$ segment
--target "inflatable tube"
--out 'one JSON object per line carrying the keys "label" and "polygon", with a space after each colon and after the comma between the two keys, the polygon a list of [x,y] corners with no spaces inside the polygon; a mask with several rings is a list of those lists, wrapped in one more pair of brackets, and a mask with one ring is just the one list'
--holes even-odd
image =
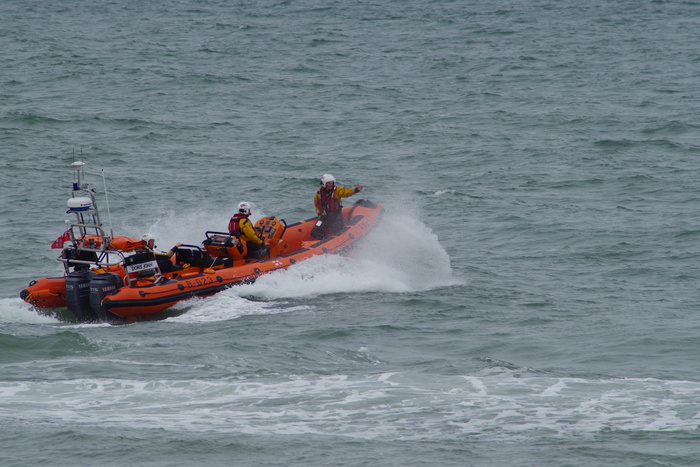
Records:
{"label": "inflatable tube", "polygon": [[65,296],[66,294],[65,277],[55,277],[53,278],[41,278],[30,282],[28,286],[20,292],[20,297],[26,302],[38,308],[58,308],[66,306]]}

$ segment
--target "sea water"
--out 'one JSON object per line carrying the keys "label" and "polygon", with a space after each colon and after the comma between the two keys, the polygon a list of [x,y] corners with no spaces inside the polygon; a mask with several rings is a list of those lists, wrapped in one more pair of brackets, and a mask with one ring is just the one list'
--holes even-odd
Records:
{"label": "sea water", "polygon": [[[0,3],[0,235],[0,464],[10,466],[61,465],[422,466],[692,466],[700,460],[700,298],[697,289],[700,191],[698,1],[603,1],[288,1],[38,2],[8,0]],[[86,161],[87,181],[96,186],[104,227],[118,235],[154,234],[162,251],[179,242],[201,244],[206,230],[223,230],[238,201],[253,202],[255,218],[274,214],[290,223],[314,217],[312,200],[322,174],[331,172],[344,186],[365,185],[364,191],[345,202],[367,197],[387,210],[381,226],[348,257],[322,256],[208,298],[179,303],[177,318],[119,326],[72,323],[24,304],[17,295],[32,279],[62,274],[50,243],[64,231],[74,160]]]}

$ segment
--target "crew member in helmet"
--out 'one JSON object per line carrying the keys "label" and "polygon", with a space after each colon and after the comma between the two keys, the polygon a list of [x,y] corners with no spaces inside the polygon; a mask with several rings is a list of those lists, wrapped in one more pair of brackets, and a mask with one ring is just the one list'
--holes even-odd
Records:
{"label": "crew member in helmet", "polygon": [[330,174],[324,174],[321,178],[321,185],[314,198],[315,209],[319,219],[311,234],[315,238],[322,239],[337,232],[343,226],[342,209],[341,199],[351,196],[362,191],[364,185],[358,185],[354,188],[348,188],[334,185],[336,181],[334,176]]}
{"label": "crew member in helmet", "polygon": [[264,241],[256,232],[252,223],[249,219],[251,212],[251,204],[245,201],[238,204],[238,210],[230,220],[228,228],[231,235],[237,237],[241,241],[246,242],[247,250],[246,259],[263,259],[269,252],[265,245]]}
{"label": "crew member in helmet", "polygon": [[157,251],[155,243],[156,239],[152,234],[147,233],[142,236],[142,239],[145,243],[145,245],[136,251],[143,253],[146,252],[153,252],[159,268],[163,273],[181,269],[181,268],[175,265],[171,260],[172,256],[177,252],[178,247],[183,244],[179,242],[166,253]]}

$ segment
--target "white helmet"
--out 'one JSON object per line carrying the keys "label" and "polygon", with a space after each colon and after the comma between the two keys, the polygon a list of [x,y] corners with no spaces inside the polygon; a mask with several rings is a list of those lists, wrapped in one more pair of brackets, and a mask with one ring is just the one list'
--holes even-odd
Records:
{"label": "white helmet", "polygon": [[325,186],[327,183],[331,182],[335,184],[336,180],[334,176],[330,174],[324,174],[321,178],[321,185]]}
{"label": "white helmet", "polygon": [[238,208],[238,212],[245,215],[250,215],[251,211],[251,208],[250,203],[244,201],[244,202],[239,203]]}
{"label": "white helmet", "polygon": [[153,240],[155,244],[156,237],[149,233],[145,233],[142,237],[142,239],[147,245],[151,239],[152,240]]}

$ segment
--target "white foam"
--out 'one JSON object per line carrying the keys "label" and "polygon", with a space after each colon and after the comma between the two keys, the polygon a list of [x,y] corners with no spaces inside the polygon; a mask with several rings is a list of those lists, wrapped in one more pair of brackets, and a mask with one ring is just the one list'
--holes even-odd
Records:
{"label": "white foam", "polygon": [[227,380],[162,380],[86,379],[55,381],[0,382],[0,408],[7,417],[44,423],[53,420],[62,424],[143,428],[261,435],[303,433],[333,435],[367,439],[418,440],[461,440],[472,435],[508,440],[520,440],[544,434],[568,439],[593,438],[605,431],[653,432],[696,431],[700,422],[696,401],[700,396],[700,382],[666,381],[645,379],[597,380],[570,378],[520,378],[507,375],[465,377],[396,372],[374,375],[285,376],[251,381]]}
{"label": "white foam", "polygon": [[370,292],[404,292],[411,289],[393,274],[391,270],[380,263],[363,260],[358,260],[332,255],[315,256],[288,269],[260,277],[254,284],[241,286],[236,288],[238,293],[244,296],[254,296],[270,299],[313,297],[326,294]]}
{"label": "white foam", "polygon": [[54,317],[38,313],[34,307],[19,298],[6,298],[0,300],[0,322],[9,323],[54,323],[59,321]]}
{"label": "white foam", "polygon": [[440,196],[444,194],[455,194],[458,192],[454,189],[445,189],[443,190],[439,190],[434,193],[434,196]]}
{"label": "white foam", "polygon": [[243,316],[252,315],[256,315],[273,314],[292,311],[299,309],[299,307],[287,309],[281,309],[265,302],[254,301],[248,300],[240,296],[241,291],[236,288],[232,288],[219,293],[210,297],[199,299],[195,299],[179,303],[174,306],[174,310],[183,309],[187,309],[187,312],[179,316],[168,319],[168,322],[208,322],[225,321],[239,318]]}

